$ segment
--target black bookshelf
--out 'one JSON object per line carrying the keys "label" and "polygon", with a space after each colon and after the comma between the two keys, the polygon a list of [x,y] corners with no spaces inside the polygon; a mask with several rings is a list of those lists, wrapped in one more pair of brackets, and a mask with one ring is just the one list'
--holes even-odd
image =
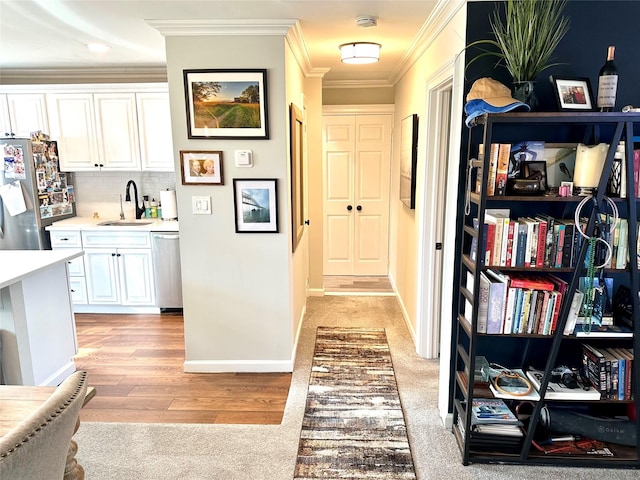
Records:
{"label": "black bookshelf", "polygon": [[[586,241],[577,252],[576,268],[523,268],[485,265],[480,249],[484,240],[484,228],[473,229],[472,221],[475,217],[479,226],[483,226],[486,209],[505,206],[526,211],[536,209],[542,213],[562,208],[565,213],[574,211],[583,197],[561,197],[551,194],[535,196],[486,196],[489,166],[489,154],[482,159],[471,158],[480,143],[484,143],[484,151],[489,152],[490,144],[534,138],[544,140],[544,132],[553,129],[554,136],[562,132],[566,142],[591,144],[607,142],[610,146],[594,200],[599,205],[603,203],[614,159],[615,146],[621,141],[626,144],[627,197],[611,199],[629,220],[628,238],[629,262],[624,270],[605,271],[634,292],[640,291],[640,275],[637,263],[637,226],[640,200],[634,195],[633,141],[640,133],[640,114],[583,112],[579,113],[532,113],[486,114],[478,118],[477,125],[471,128],[468,137],[469,162],[473,168],[468,170],[468,175],[481,174],[479,193],[468,192],[469,211],[459,232],[463,246],[459,261],[458,313],[454,322],[454,340],[452,386],[454,433],[460,447],[463,463],[503,463],[623,468],[640,468],[640,446],[637,439],[634,446],[615,444],[608,445],[614,455],[609,457],[553,454],[545,454],[534,448],[536,431],[544,407],[577,402],[542,399],[534,403],[523,439],[518,448],[502,445],[479,447],[472,430],[472,415],[467,406],[472,398],[483,398],[493,393],[474,379],[477,357],[484,356],[492,363],[500,351],[498,362],[509,362],[508,368],[528,368],[529,361],[536,360],[544,365],[544,373],[539,390],[542,397],[551,380],[551,372],[559,359],[568,351],[575,350],[587,339],[562,335],[570,310],[571,298],[563,297],[554,335],[524,334],[478,334],[479,284],[480,273],[490,268],[506,273],[552,273],[564,276],[568,285],[566,292],[574,292],[578,287],[588,249]],[[633,348],[635,355],[640,351],[640,300],[634,297],[632,310],[633,337],[621,339],[616,338],[596,339],[603,345],[620,345]],[[585,402],[597,409],[601,405],[620,409],[631,403],[635,405],[636,412],[640,410],[640,367],[633,370],[633,400],[614,400],[604,399]],[[595,208],[586,225],[586,235],[593,235],[596,223]],[[469,257],[471,241],[477,242],[476,262]],[[466,280],[468,274],[473,276],[473,289],[467,289]],[[635,431],[640,433],[640,418],[635,417]],[[472,306],[472,312],[465,312],[465,304]]]}

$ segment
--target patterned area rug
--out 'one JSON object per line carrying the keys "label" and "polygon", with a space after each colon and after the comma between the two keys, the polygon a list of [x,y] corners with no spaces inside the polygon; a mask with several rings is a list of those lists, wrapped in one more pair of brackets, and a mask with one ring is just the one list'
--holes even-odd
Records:
{"label": "patterned area rug", "polygon": [[315,479],[416,479],[390,353],[384,329],[318,327],[311,374],[294,478],[298,480]]}

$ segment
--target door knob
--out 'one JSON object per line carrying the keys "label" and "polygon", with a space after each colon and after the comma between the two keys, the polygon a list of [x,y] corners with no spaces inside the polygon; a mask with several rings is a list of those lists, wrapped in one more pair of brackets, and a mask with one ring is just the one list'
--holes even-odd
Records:
{"label": "door knob", "polygon": [[352,205],[348,205],[347,208],[348,211],[351,211],[353,209]]}
{"label": "door knob", "polygon": [[355,208],[359,211],[363,210],[362,209],[362,206],[360,205],[359,205]]}

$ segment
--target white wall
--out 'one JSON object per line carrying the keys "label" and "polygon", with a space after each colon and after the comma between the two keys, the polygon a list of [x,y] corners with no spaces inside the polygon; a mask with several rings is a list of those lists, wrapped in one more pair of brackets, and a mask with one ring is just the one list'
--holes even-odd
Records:
{"label": "white wall", "polygon": [[[434,195],[438,190],[429,187],[435,173],[434,162],[440,161],[434,154],[434,145],[427,145],[428,131],[436,126],[429,125],[427,113],[429,109],[427,90],[434,86],[434,79],[446,76],[448,71],[453,76],[457,57],[464,50],[466,31],[466,9],[463,2],[458,2],[461,7],[453,15],[442,29],[434,33],[425,51],[395,86],[395,105],[394,152],[392,170],[392,179],[399,177],[400,122],[408,115],[416,112],[419,116],[419,127],[416,211],[409,210],[398,199],[398,182],[392,180],[390,271],[410,326],[414,334],[424,329],[428,323],[440,321],[425,313],[425,318],[417,319],[418,302],[437,278],[423,278],[425,291],[418,291],[419,265],[420,251],[424,246],[419,244],[420,222],[425,219],[423,238],[434,238],[435,226],[423,209],[430,208],[435,201]],[[449,339],[452,333],[451,309],[452,287],[452,269],[456,266],[453,254],[453,245],[455,238],[455,187],[454,196],[447,206],[447,218],[443,267],[450,277],[444,280],[442,298],[433,298],[432,302],[442,302],[440,401],[439,406],[443,420],[446,416],[449,381]],[[462,93],[458,87],[462,79],[454,78],[454,100],[452,130],[452,141],[449,160],[450,172],[455,173],[455,179],[460,165],[459,150]],[[435,266],[429,263],[434,259],[425,258],[424,271],[435,272]],[[424,323],[418,326],[418,320]]]}
{"label": "white wall", "polygon": [[[177,185],[178,213],[180,219],[185,331],[186,371],[291,371],[293,346],[292,323],[290,229],[288,218],[288,175],[287,96],[285,92],[285,51],[283,37],[273,36],[170,36],[166,37],[167,65],[175,159],[180,150],[222,150],[225,184],[221,186],[192,186]],[[267,68],[269,140],[189,140],[187,136],[183,69],[209,69],[214,68]],[[279,234],[235,234],[233,195],[233,178],[276,178],[278,183]],[[191,214],[191,197],[203,195],[211,197],[212,215],[196,215]],[[235,168],[233,158],[235,149],[251,149],[254,156],[254,168]]]}

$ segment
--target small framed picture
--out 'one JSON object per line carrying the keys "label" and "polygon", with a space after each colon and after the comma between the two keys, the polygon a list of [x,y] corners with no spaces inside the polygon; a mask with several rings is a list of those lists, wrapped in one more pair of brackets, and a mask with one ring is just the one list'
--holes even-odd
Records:
{"label": "small framed picture", "polygon": [[547,179],[546,165],[546,161],[532,161],[530,162],[525,162],[523,170],[523,178],[530,180],[538,180],[540,183],[540,191],[547,191],[549,187]]}
{"label": "small framed picture", "polygon": [[222,166],[222,151],[180,151],[180,163],[183,185],[224,185]]}
{"label": "small framed picture", "polygon": [[278,233],[277,201],[277,179],[233,179],[234,198],[235,220],[236,233]]}
{"label": "small framed picture", "polygon": [[554,86],[554,90],[559,111],[591,111],[595,110],[594,99],[591,89],[590,81],[588,77],[570,78],[561,78],[551,76],[550,79]]}

